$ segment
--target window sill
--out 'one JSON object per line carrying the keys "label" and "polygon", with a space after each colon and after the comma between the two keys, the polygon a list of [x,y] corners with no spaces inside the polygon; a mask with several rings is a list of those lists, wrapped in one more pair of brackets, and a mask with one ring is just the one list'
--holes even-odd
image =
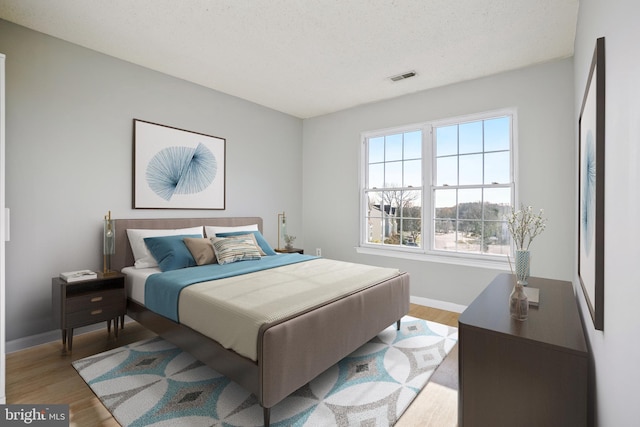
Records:
{"label": "window sill", "polygon": [[483,268],[499,270],[510,271],[508,259],[500,257],[475,257],[471,255],[440,253],[429,253],[396,249],[387,249],[362,246],[355,247],[357,253],[361,254],[400,258],[409,260],[433,262]]}

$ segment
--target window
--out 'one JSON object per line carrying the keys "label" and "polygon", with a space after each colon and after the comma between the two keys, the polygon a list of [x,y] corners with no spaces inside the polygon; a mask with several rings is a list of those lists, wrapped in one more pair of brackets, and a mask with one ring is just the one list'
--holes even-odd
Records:
{"label": "window", "polygon": [[362,206],[361,210],[362,228],[361,247],[374,248],[419,253],[487,258],[507,255],[510,250],[510,239],[504,218],[514,203],[513,142],[515,111],[509,110],[478,115],[471,117],[458,118],[363,134],[363,148]]}
{"label": "window", "polygon": [[422,201],[423,197],[422,184],[422,131],[418,129],[399,133],[392,133],[369,138],[367,144],[367,184],[365,188],[366,210],[366,243],[415,247],[420,245],[422,233]]}

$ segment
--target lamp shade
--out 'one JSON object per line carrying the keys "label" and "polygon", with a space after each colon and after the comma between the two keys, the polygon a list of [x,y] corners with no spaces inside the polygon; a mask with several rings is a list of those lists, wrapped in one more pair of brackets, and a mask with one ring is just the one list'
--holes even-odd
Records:
{"label": "lamp shade", "polygon": [[281,240],[284,241],[284,237],[286,234],[286,216],[284,210],[283,212],[278,214],[278,249],[282,249],[281,242]]}
{"label": "lamp shade", "polygon": [[104,218],[103,239],[103,262],[104,260],[103,273],[106,274],[112,272],[111,267],[111,257],[115,252],[115,226],[114,222],[111,218],[111,212],[109,211],[107,216],[106,214]]}

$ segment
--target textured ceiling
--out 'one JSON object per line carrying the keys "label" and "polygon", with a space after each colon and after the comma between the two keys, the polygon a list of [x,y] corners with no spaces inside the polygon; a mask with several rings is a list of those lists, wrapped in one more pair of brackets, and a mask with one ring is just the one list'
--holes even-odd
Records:
{"label": "textured ceiling", "polygon": [[[379,100],[553,60],[572,56],[579,0],[206,0],[0,0],[0,18],[73,43],[302,118],[312,117]],[[414,70],[417,76],[394,83],[388,77]]]}

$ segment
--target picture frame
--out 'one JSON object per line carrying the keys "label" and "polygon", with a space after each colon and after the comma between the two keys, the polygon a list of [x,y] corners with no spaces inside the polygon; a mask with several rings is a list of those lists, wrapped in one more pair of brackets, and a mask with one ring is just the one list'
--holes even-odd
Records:
{"label": "picture frame", "polygon": [[134,119],[133,209],[201,209],[224,210],[226,198],[225,190],[226,170],[226,139],[142,120]]}
{"label": "picture frame", "polygon": [[579,137],[578,181],[579,185],[578,228],[578,277],[596,330],[604,330],[604,286],[605,192],[605,37],[597,39],[585,91],[578,123]]}

